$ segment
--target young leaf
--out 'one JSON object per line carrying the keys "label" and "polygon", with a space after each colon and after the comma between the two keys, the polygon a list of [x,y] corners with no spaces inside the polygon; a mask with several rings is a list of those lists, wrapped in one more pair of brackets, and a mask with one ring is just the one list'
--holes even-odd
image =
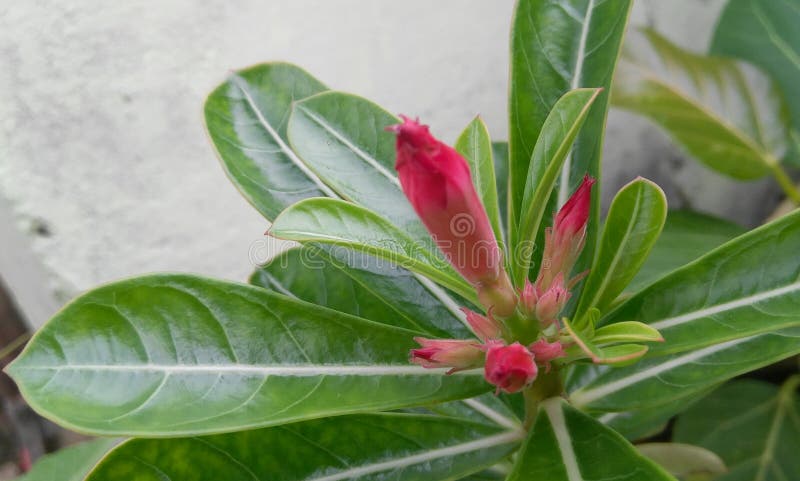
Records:
{"label": "young leaf", "polygon": [[423,283],[409,272],[380,259],[350,250],[309,245],[286,250],[254,272],[248,282],[308,302],[381,323],[423,332],[430,337],[453,338],[469,338],[471,332],[457,307],[445,304],[427,289]]}
{"label": "young leaf", "polygon": [[184,275],[165,274],[135,278],[100,287],[74,300],[43,327],[8,369],[33,409],[71,429],[103,435],[170,436],[225,432],[348,413],[385,410],[470,397],[489,390],[480,371],[470,371],[451,376],[409,364],[408,357],[415,332],[379,324],[286,297],[256,287]]}
{"label": "young leaf", "polygon": [[609,210],[598,250],[577,309],[578,317],[589,308],[594,307],[604,312],[624,289],[640,268],[659,236],[665,221],[667,210],[667,202],[663,191],[654,183],[646,179],[638,178],[625,186],[616,195]]}
{"label": "young leaf", "polygon": [[652,30],[644,30],[629,37],[616,77],[612,101],[614,105],[645,115],[663,128],[690,154],[714,170],[737,179],[755,179],[766,175],[778,167],[776,162],[786,153],[788,144],[787,113],[777,86],[762,73],[728,59],[701,56],[683,50]]}
{"label": "young leaf", "polygon": [[744,228],[727,221],[707,215],[687,210],[670,210],[668,214],[662,231],[645,262],[637,274],[625,290],[632,293],[639,290],[668,273],[691,262],[728,241],[747,232]]}
{"label": "young leaf", "polygon": [[114,439],[97,439],[61,449],[53,454],[45,455],[36,462],[30,471],[13,481],[83,481],[89,472],[97,463],[118,441]]}
{"label": "young leaf", "polygon": [[532,249],[525,255],[520,247],[524,243],[534,243],[539,233],[541,222],[550,204],[551,195],[560,175],[565,160],[589,112],[590,108],[600,93],[600,89],[578,89],[566,93],[557,102],[545,120],[532,155],[522,203],[520,207],[521,214],[519,227],[516,238],[512,237],[512,254],[515,285],[521,286],[527,277],[530,266]]}
{"label": "young leaf", "polygon": [[729,473],[717,479],[721,481],[748,480],[774,480],[794,479],[800,471],[800,458],[797,454],[800,443],[800,399],[797,395],[800,376],[795,376],[787,381],[782,388],[760,381],[746,379],[734,381],[723,386],[679,417],[675,425],[674,440],[681,442],[695,444],[717,453],[731,469]]}
{"label": "young leaf", "polygon": [[623,321],[597,328],[591,341],[597,345],[614,343],[635,341],[640,342],[663,342],[664,340],[659,332],[646,324],[634,321]]}
{"label": "young leaf", "polygon": [[573,408],[558,397],[543,402],[533,427],[521,450],[508,481],[546,480],[551,481],[573,481],[615,479],[623,479],[631,481],[676,481],[667,472],[641,454],[619,434],[587,415]]}
{"label": "young leaf", "polygon": [[122,444],[103,459],[88,477],[86,481],[142,481],[156,479],[165,481],[206,480],[246,481],[261,480],[306,481],[363,481],[381,479],[394,479],[406,481],[449,480],[474,473],[497,463],[514,450],[523,436],[522,431],[505,431],[466,421],[436,416],[397,414],[377,414],[322,419],[283,426],[214,436],[177,439],[135,439]]}
{"label": "young leaf", "polygon": [[[510,229],[514,230],[520,221],[531,156],[546,118],[559,98],[570,90],[586,87],[602,87],[608,92],[631,5],[631,0],[519,0],[512,24],[509,111],[510,116],[509,139],[510,165],[509,171]],[[608,103],[607,93],[602,93],[587,119],[587,125],[578,136],[564,167],[554,200],[555,208],[563,204],[586,173],[598,178],[603,132]],[[588,245],[593,244],[595,226],[591,228]],[[548,209],[545,225],[549,224],[549,214],[553,209]],[[599,210],[595,208],[594,219]]]}
{"label": "young leaf", "polygon": [[284,63],[266,63],[235,72],[207,98],[204,106],[206,127],[229,178],[246,199],[263,215],[270,220],[286,207],[305,198],[334,194],[298,157],[289,147],[286,135],[286,121],[293,101],[324,91],[326,87],[308,73],[296,66]]}
{"label": "young leaf", "polygon": [[648,351],[648,347],[644,345],[632,344],[623,344],[604,347],[599,347],[594,341],[570,324],[569,320],[565,318],[562,321],[565,327],[579,348],[596,364],[627,365],[635,361],[645,355]]}
{"label": "young leaf", "polygon": [[281,239],[302,242],[313,242],[341,246],[378,257],[425,276],[471,301],[477,303],[475,291],[450,265],[437,251],[432,250],[426,245],[421,245],[410,238],[405,233],[385,219],[368,209],[340,200],[321,198],[303,200],[287,208],[277,217],[268,231],[270,235]]}
{"label": "young leaf", "polygon": [[786,97],[795,130],[800,130],[800,84],[797,80],[800,75],[800,33],[796,26],[800,23],[800,10],[794,2],[787,0],[729,0],[719,18],[710,49],[712,54],[737,57],[759,67],[769,74],[780,86]]}
{"label": "young leaf", "polygon": [[470,167],[473,183],[484,206],[498,242],[503,242],[504,237],[500,222],[500,214],[492,148],[492,144],[487,127],[480,117],[475,117],[460,135],[454,147],[467,161]]}

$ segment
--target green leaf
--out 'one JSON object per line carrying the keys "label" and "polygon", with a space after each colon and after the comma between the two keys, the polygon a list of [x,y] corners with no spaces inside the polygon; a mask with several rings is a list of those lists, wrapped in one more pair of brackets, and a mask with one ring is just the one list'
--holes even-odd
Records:
{"label": "green leaf", "polygon": [[577,317],[593,306],[604,313],[639,270],[659,236],[665,221],[667,210],[667,200],[661,188],[649,180],[638,178],[622,188],[613,199],[605,224],[598,251],[585,284],[583,292],[577,311]]}
{"label": "green leaf", "polygon": [[286,135],[286,121],[293,102],[325,90],[325,86],[302,69],[287,63],[266,63],[232,73],[228,80],[214,90],[205,101],[205,121],[208,132],[230,179],[243,195],[262,215],[271,220],[284,208],[304,198],[334,194],[317,176],[312,173],[289,147]]}
{"label": "green leaf", "polygon": [[435,249],[429,235],[402,191],[395,170],[395,135],[384,130],[387,126],[399,123],[399,119],[368,100],[354,95],[337,92],[325,92],[295,103],[288,124],[288,134],[291,145],[301,159],[343,198],[371,210],[389,221],[419,243]]}
{"label": "green leaf", "polygon": [[378,322],[422,332],[431,337],[456,338],[466,338],[472,334],[462,319],[463,314],[455,308],[444,304],[427,289],[424,284],[405,269],[400,269],[382,260],[350,250],[331,249],[310,245],[286,250],[254,272],[249,281],[253,284],[318,305]]}
{"label": "green leaf", "polygon": [[787,117],[782,97],[775,84],[762,73],[728,59],[702,56],[683,50],[651,30],[645,30],[630,35],[617,73],[612,101],[614,105],[646,116],[666,130],[671,137],[694,157],[716,171],[737,179],[755,179],[768,174],[787,151],[788,142]]}
{"label": "green leaf", "polygon": [[256,287],[184,275],[163,274],[136,278],[103,286],[74,300],[42,328],[8,369],[26,399],[36,411],[70,429],[99,434],[161,437],[240,430],[340,414],[401,408],[470,397],[489,390],[479,370],[445,377],[440,370],[421,369],[407,361],[415,332],[379,324],[286,297]]}
{"label": "green leaf", "polygon": [[113,439],[97,439],[61,449],[53,454],[45,455],[37,461],[29,472],[15,479],[15,481],[83,481],[87,474],[97,463],[118,441]]}
{"label": "green leaf", "polygon": [[571,401],[582,409],[593,411],[615,412],[645,410],[669,405],[702,393],[710,388],[736,376],[759,368],[800,353],[800,328],[791,328],[769,333],[759,334],[716,344],[707,347],[665,356],[648,355],[634,365],[614,369],[603,366],[593,370],[592,374],[581,378],[582,385],[570,394]]}
{"label": "green leaf", "polygon": [[521,431],[503,431],[480,424],[435,416],[396,414],[376,414],[323,419],[270,428],[214,436],[177,439],[137,439],[126,442],[111,452],[93,471],[86,481],[116,481],[122,479],[133,481],[219,481],[252,481],[257,480],[318,481],[396,479],[407,481],[448,480],[473,473],[496,463],[515,449],[522,437]]}
{"label": "green leaf", "polygon": [[488,130],[486,126],[480,117],[475,117],[461,134],[455,144],[455,148],[469,163],[473,183],[484,206],[494,231],[496,239],[501,243],[504,239],[500,221],[500,214],[497,190],[497,182],[495,175],[492,145]]}
{"label": "green leaf", "polygon": [[663,467],[671,473],[683,479],[696,480],[708,480],[725,472],[726,468],[722,460],[714,453],[701,447],[679,443],[656,443],[637,444],[637,449],[644,455]]}
{"label": "green leaf", "polygon": [[[562,168],[576,137],[581,129],[592,105],[600,93],[600,89],[577,89],[566,93],[557,102],[545,120],[530,160],[530,165],[521,210],[518,239],[512,238],[512,259],[521,261],[521,265],[513,265],[515,284],[521,286],[527,277],[530,266],[532,250],[521,247],[524,243],[536,243],[542,220],[550,205],[551,195],[560,175]],[[522,254],[521,249],[526,249],[527,255]]]}
{"label": "green leaf", "polygon": [[[510,166],[509,171],[510,220],[509,224],[512,231],[519,225],[531,157],[547,116],[560,97],[571,90],[584,87],[605,89],[592,109],[565,163],[554,200],[557,205],[563,205],[569,195],[578,185],[585,174],[598,178],[604,126],[608,104],[608,92],[631,5],[631,0],[519,0],[512,23],[511,42],[509,112],[510,116],[509,137]],[[595,240],[599,207],[595,201],[588,236],[587,251],[592,251]],[[585,269],[592,252],[587,252],[578,269]],[[550,210],[543,223],[550,226]],[[594,199],[600,199],[596,192]]]}
{"label": "green leaf", "polygon": [[503,229],[505,239],[509,239],[508,226],[508,176],[508,146],[507,142],[493,142],[492,147],[495,169],[495,174],[497,185],[497,191],[500,214],[500,223]]}
{"label": "green leaf", "polygon": [[693,261],[726,242],[746,232],[744,228],[724,220],[707,215],[687,210],[672,210],[668,212],[663,230],[642,267],[626,289],[630,292],[636,292],[666,274]]}
{"label": "green leaf", "polygon": [[633,366],[612,370],[599,370],[571,395],[573,402],[587,409],[603,411],[625,411],[663,405],[705,390],[728,379],[800,352],[800,318],[797,307],[800,302],[800,259],[794,254],[800,244],[800,213],[795,212],[728,242],[700,259],[670,274],[630,298],[600,321],[605,325],[635,319],[658,329],[666,340],[663,344],[653,345],[645,359]]}
{"label": "green leaf", "polygon": [[796,391],[800,380],[800,376],[795,376],[785,383],[782,388],[760,381],[746,379],[734,381],[725,385],[691,408],[676,420],[674,436],[676,441],[694,444],[708,449],[719,455],[730,468],[730,473],[714,479],[721,481],[779,481],[795,479],[800,471],[800,458],[797,454],[800,443],[800,400]]}
{"label": "green leaf", "polygon": [[698,349],[759,334],[800,326],[800,258],[796,255],[800,241],[800,213],[795,212],[739,237],[686,266],[673,272],[630,298],[601,320],[602,326],[629,319],[643,322],[658,330],[666,340],[662,345],[652,345],[651,354],[656,355]]}
{"label": "green leaf", "polygon": [[573,408],[558,397],[543,402],[538,415],[528,438],[522,448],[508,481],[546,480],[551,481],[581,481],[611,479],[623,479],[630,481],[675,480],[661,468],[642,455],[619,434],[587,415]]}
{"label": "green leaf", "polygon": [[512,430],[516,430],[521,429],[522,424],[512,409],[508,406],[497,396],[491,393],[487,393],[478,397],[445,403],[436,404],[427,408],[434,413],[446,416],[463,418],[473,422],[481,422],[496,426],[500,426]]}
{"label": "green leaf", "polygon": [[721,14],[713,38],[710,51],[714,54],[737,57],[758,66],[770,75],[780,86],[786,97],[795,129],[800,129],[800,84],[797,80],[800,75],[800,30],[796,29],[800,21],[800,8],[791,0],[729,0]]}
{"label": "green leaf", "polygon": [[475,291],[441,256],[416,242],[397,227],[371,210],[341,200],[321,198],[303,200],[287,208],[277,217],[268,231],[270,235],[281,239],[302,242],[315,242],[340,246],[378,257],[425,276],[471,301],[477,303]]}

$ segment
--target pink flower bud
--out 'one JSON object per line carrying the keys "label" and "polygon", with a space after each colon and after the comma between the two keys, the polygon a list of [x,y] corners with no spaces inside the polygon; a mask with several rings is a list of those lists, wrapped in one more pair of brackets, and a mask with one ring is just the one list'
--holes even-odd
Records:
{"label": "pink flower bud", "polygon": [[441,339],[428,339],[420,337],[414,337],[415,341],[420,344],[421,348],[410,350],[411,362],[420,365],[425,368],[438,368],[447,367],[451,368],[446,374],[450,374],[462,370],[480,367],[484,360],[484,353],[481,345],[473,341],[465,340]]}
{"label": "pink flower bud", "polygon": [[520,311],[529,318],[534,318],[536,315],[536,307],[539,297],[538,289],[527,279],[525,279],[525,286],[520,290],[519,303]]}
{"label": "pink flower bud", "polygon": [[508,393],[515,393],[531,384],[536,378],[538,371],[533,355],[525,347],[518,343],[507,345],[495,343],[488,347],[485,368],[485,379],[497,387],[497,393],[502,390]]}
{"label": "pink flower bud", "polygon": [[402,115],[403,123],[386,128],[397,134],[396,147],[396,167],[402,189],[416,212],[442,252],[455,269],[477,288],[481,301],[486,308],[494,306],[497,314],[504,317],[513,313],[516,297],[502,265],[502,255],[484,207],[473,185],[468,163],[456,150],[433,137],[427,126]]}
{"label": "pink flower bud", "polygon": [[560,342],[549,343],[546,339],[541,339],[529,345],[529,349],[532,353],[537,363],[542,363],[545,367],[545,372],[549,372],[551,368],[550,362],[555,359],[567,356],[563,346]]}
{"label": "pink flower bud", "polygon": [[586,226],[589,217],[591,205],[591,189],[596,180],[586,175],[581,184],[557,214],[554,227],[545,230],[545,244],[541,267],[536,283],[541,291],[547,290],[555,277],[560,273],[567,279],[584,245]]}
{"label": "pink flower bud", "polygon": [[496,320],[492,317],[491,311],[484,316],[465,308],[461,308],[461,311],[466,315],[466,319],[474,332],[481,340],[486,341],[494,339],[498,339],[502,337],[503,329],[501,323]]}
{"label": "pink flower bud", "polygon": [[564,276],[562,272],[558,274],[547,290],[539,298],[536,304],[535,315],[538,320],[548,325],[554,321],[565,306],[571,295],[567,290],[564,284]]}

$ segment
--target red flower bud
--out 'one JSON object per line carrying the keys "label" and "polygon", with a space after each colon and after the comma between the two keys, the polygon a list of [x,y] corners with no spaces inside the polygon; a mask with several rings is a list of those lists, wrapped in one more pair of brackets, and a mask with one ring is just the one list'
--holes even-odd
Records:
{"label": "red flower bud", "polygon": [[537,363],[545,365],[546,372],[549,372],[551,368],[550,362],[555,359],[567,356],[563,346],[560,342],[549,343],[546,339],[541,339],[529,345],[529,349],[532,353]]}
{"label": "red flower bud", "polygon": [[534,318],[536,315],[536,306],[539,299],[539,292],[535,285],[533,284],[526,278],[524,287],[520,290],[519,303],[520,310],[527,318]]}
{"label": "red flower bud", "polygon": [[530,385],[536,378],[538,370],[531,352],[519,343],[504,345],[500,342],[489,345],[486,357],[485,374],[487,381],[496,386],[498,392],[502,390],[508,393],[515,393]]}
{"label": "red flower bud", "polygon": [[591,189],[596,180],[586,175],[579,187],[559,211],[556,217],[554,227],[545,230],[545,245],[543,254],[542,263],[536,284],[541,291],[547,290],[555,277],[561,273],[565,278],[569,278],[572,268],[584,246],[586,226],[589,217],[591,204]]}
{"label": "red flower bud", "polygon": [[414,337],[415,341],[420,344],[421,348],[410,350],[411,362],[420,365],[425,368],[438,368],[447,367],[451,368],[447,375],[461,370],[480,367],[484,360],[484,353],[481,345],[473,341],[465,340],[441,339],[428,339],[420,337]]}
{"label": "red flower bud", "polygon": [[486,341],[493,339],[498,339],[502,337],[502,324],[492,317],[491,311],[485,316],[484,316],[465,308],[461,308],[461,311],[466,315],[466,319],[474,332],[481,340]]}
{"label": "red flower bud", "polygon": [[403,123],[386,128],[397,134],[396,148],[397,154],[396,165],[402,189],[419,217],[453,267],[478,289],[480,299],[487,308],[494,306],[497,314],[504,317],[513,313],[516,297],[502,265],[502,255],[484,207],[473,185],[468,163],[456,150],[433,137],[426,126],[403,115]]}

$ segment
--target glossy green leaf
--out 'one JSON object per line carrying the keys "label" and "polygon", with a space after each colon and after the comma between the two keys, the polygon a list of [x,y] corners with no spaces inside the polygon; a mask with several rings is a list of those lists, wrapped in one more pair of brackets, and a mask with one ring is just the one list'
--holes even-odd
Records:
{"label": "glossy green leaf", "polygon": [[348,248],[383,259],[394,264],[425,276],[471,301],[477,302],[474,290],[444,259],[413,240],[403,231],[372,211],[360,206],[336,199],[315,198],[299,202],[286,209],[277,217],[268,231],[271,236],[303,243],[312,242],[335,245]]}
{"label": "glossy green leaf", "polygon": [[627,291],[636,292],[666,274],[695,260],[726,242],[746,232],[744,228],[730,222],[707,215],[687,210],[670,210],[667,215],[663,230],[642,267],[628,286]]}
{"label": "glossy green leaf", "polygon": [[645,410],[669,405],[706,391],[710,388],[738,375],[749,372],[791,356],[800,353],[800,328],[795,327],[768,333],[753,335],[681,353],[659,356],[650,354],[635,364],[619,368],[598,367],[591,375],[580,378],[581,385],[569,395],[574,404],[583,409],[593,411],[615,412]]}
{"label": "glossy green leaf", "polygon": [[[553,206],[546,211],[543,225],[551,225],[551,213],[564,204],[569,195],[579,184],[585,173],[598,178],[605,120],[608,106],[608,93],[632,2],[627,0],[519,0],[512,23],[511,42],[509,112],[510,116],[509,135],[510,166],[509,170],[510,224],[512,232],[519,224],[531,157],[546,118],[560,97],[572,89],[601,87],[605,89],[594,105],[565,163],[553,200]],[[587,248],[577,267],[579,271],[588,268],[596,237],[599,202],[594,202],[592,217],[589,224]],[[599,200],[596,192],[593,199]]]}
{"label": "glossy green leaf", "polygon": [[558,397],[543,402],[530,435],[523,446],[508,481],[529,481],[536,480],[559,481],[580,481],[622,479],[629,481],[674,481],[673,477],[637,451],[624,437],[585,414],[573,408]]}
{"label": "glossy green leaf", "polygon": [[473,422],[481,422],[496,426],[500,426],[510,430],[518,430],[522,428],[522,424],[519,419],[510,407],[505,404],[500,398],[492,393],[488,393],[478,397],[445,403],[436,404],[428,407],[430,411],[444,416],[457,417],[469,420]]}
{"label": "glossy green leaf", "polygon": [[82,481],[90,471],[98,462],[118,441],[113,439],[98,439],[63,448],[52,454],[45,455],[37,461],[29,472],[15,479],[15,481]]}
{"label": "glossy green leaf", "polygon": [[800,326],[800,258],[796,254],[800,248],[800,213],[795,212],[739,237],[686,266],[673,272],[627,300],[601,320],[602,326],[625,320],[636,320],[645,323],[658,330],[666,340],[664,344],[652,345],[652,355],[694,350],[763,333]]}
{"label": "glossy green leaf", "polygon": [[310,245],[286,250],[253,273],[249,282],[301,300],[374,321],[426,333],[430,337],[457,338],[468,338],[471,334],[462,319],[462,313],[454,307],[446,306],[409,272],[376,258],[345,249],[327,249]]}
{"label": "glossy green leaf", "polygon": [[711,450],[720,456],[730,468],[730,472],[715,479],[719,481],[783,481],[795,479],[800,475],[800,458],[797,453],[800,446],[800,399],[796,391],[800,380],[800,376],[794,376],[780,389],[774,385],[754,380],[737,380],[725,385],[691,408],[677,419],[673,438],[680,442],[695,444]]}
{"label": "glossy green leaf", "polygon": [[446,377],[438,370],[422,369],[407,362],[416,332],[379,324],[279,295],[260,288],[190,276],[165,274],[136,278],[100,287],[74,300],[42,328],[8,370],[31,406],[43,415],[71,429],[99,434],[161,437],[248,429],[331,415],[391,409],[470,397],[489,390],[479,370]]}
{"label": "glossy green leaf", "polygon": [[800,22],[800,8],[794,0],[729,0],[721,14],[713,38],[710,51],[714,54],[737,57],[759,67],[770,75],[780,86],[784,93],[793,121],[794,128],[800,132],[800,84],[797,80],[800,76],[800,31],[797,27]]}
{"label": "glossy green leaf", "polygon": [[548,210],[552,193],[557,183],[566,159],[592,105],[600,93],[600,89],[576,89],[564,94],[553,107],[542,126],[539,137],[532,153],[523,200],[520,210],[520,219],[518,238],[512,238],[513,265],[515,285],[522,285],[527,277],[530,266],[532,248],[528,254],[523,254],[523,243],[535,243],[545,214]]}
{"label": "glossy green leaf", "polygon": [[292,147],[303,161],[342,197],[371,210],[392,223],[421,245],[427,245],[435,251],[429,235],[403,193],[395,169],[395,134],[385,131],[385,127],[399,123],[399,119],[368,100],[354,95],[337,92],[325,92],[295,103],[288,124],[288,136]]}
{"label": "glossy green leaf", "polygon": [[492,145],[487,127],[480,117],[475,117],[460,135],[454,147],[469,162],[473,183],[485,208],[496,237],[500,242],[504,239],[500,221],[500,213],[498,201],[497,184],[495,174]]}
{"label": "glossy green leaf", "polygon": [[787,115],[782,96],[774,83],[760,72],[728,59],[701,56],[681,49],[653,31],[645,30],[640,32],[633,32],[626,42],[626,47],[616,77],[612,101],[614,105],[646,116],[660,126],[691,155],[714,170],[737,179],[754,179],[768,174],[788,149]]}
{"label": "glossy green leaf", "polygon": [[589,308],[595,307],[604,313],[625,288],[641,267],[660,234],[667,214],[667,200],[661,188],[649,180],[638,178],[622,188],[616,195],[613,200],[606,218],[599,248],[585,285],[577,311],[578,317]]}
{"label": "glossy green leaf", "polygon": [[229,79],[211,93],[205,103],[205,121],[208,132],[230,179],[243,195],[262,215],[271,220],[284,208],[304,198],[334,194],[317,176],[313,174],[289,147],[286,135],[286,121],[293,102],[325,90],[325,86],[302,69],[287,63],[266,63],[232,73]]}
{"label": "glossy green leaf", "polygon": [[800,261],[795,254],[800,243],[800,214],[794,213],[730,241],[702,258],[670,274],[627,300],[602,320],[603,324],[635,319],[659,330],[667,342],[652,345],[647,357],[636,365],[614,370],[599,370],[596,376],[582,379],[586,383],[572,393],[573,401],[584,408],[605,411],[625,411],[663,405],[705,390],[728,379],[800,352],[800,309]]}
{"label": "glossy green leaf", "polygon": [[658,464],[666,470],[681,479],[687,479],[693,481],[709,481],[716,476],[726,472],[726,467],[723,461],[714,453],[701,447],[679,443],[663,443],[655,442],[637,445],[637,449],[644,455]]}
{"label": "glossy green leaf", "polygon": [[498,462],[516,448],[523,435],[518,431],[504,431],[478,424],[443,417],[400,414],[379,414],[330,418],[276,427],[215,436],[156,440],[137,439],[126,442],[111,452],[94,470],[86,481],[116,481],[122,479],[133,481],[265,481],[269,480],[296,481],[321,481],[394,479],[407,481],[448,480],[473,473]]}

